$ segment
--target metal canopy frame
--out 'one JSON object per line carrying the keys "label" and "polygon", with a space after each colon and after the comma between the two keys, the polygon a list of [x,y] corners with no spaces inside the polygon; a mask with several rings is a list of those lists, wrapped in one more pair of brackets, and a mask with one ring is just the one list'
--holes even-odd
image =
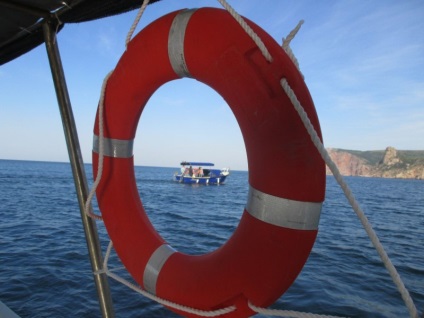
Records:
{"label": "metal canopy frame", "polygon": [[[44,43],[45,43],[57,98],[71,166],[78,200],[83,227],[99,301],[100,310],[104,318],[114,318],[115,316],[107,275],[104,273],[99,273],[103,266],[103,258],[96,223],[85,212],[85,205],[89,191],[76,127],[67,87],[63,68],[57,43],[56,33],[60,24],[57,13],[55,14],[29,6],[0,0],[0,7],[2,6],[16,10],[27,14],[31,14],[41,19],[36,24],[41,24]],[[63,6],[60,11],[66,11],[70,7]],[[76,4],[83,1],[77,0],[72,3]]]}
{"label": "metal canopy frame", "polygon": [[85,204],[89,193],[85,171],[76,127],[63,69],[58,48],[56,34],[56,27],[52,20],[48,20],[43,23],[43,32],[52,75],[59,106],[71,166],[82,220],[87,245],[95,283],[99,299],[99,304],[103,317],[111,318],[115,316],[113,308],[113,304],[106,273],[97,273],[103,266],[103,261],[96,223],[85,212]]}
{"label": "metal canopy frame", "polygon": [[[75,186],[86,241],[91,265],[98,296],[100,310],[103,318],[114,318],[115,314],[107,275],[101,271],[103,267],[103,257],[96,222],[85,213],[85,204],[89,193],[86,174],[84,168],[80,145],[58,46],[56,36],[66,23],[76,23],[94,20],[122,13],[139,8],[144,0],[4,0],[0,0],[0,66],[28,52],[39,45],[45,43],[57,98]],[[150,4],[160,0],[150,0]]]}

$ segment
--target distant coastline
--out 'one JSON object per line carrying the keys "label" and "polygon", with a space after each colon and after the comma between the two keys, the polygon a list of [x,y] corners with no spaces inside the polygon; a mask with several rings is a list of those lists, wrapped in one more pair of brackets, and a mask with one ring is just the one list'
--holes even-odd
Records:
{"label": "distant coastline", "polygon": [[[339,149],[329,148],[328,151],[330,156],[337,166],[342,175],[347,176],[378,177],[383,178],[415,179],[424,180],[424,151],[412,150],[397,150],[393,147],[388,147],[384,150],[378,151],[362,151]],[[332,174],[327,166],[327,174]]]}
{"label": "distant coastline", "polygon": [[[413,179],[424,180],[424,150],[398,150],[390,146],[383,150],[363,151],[332,148],[327,148],[328,153],[337,166],[340,172],[344,176],[354,176],[369,177],[388,178]],[[65,164],[70,162],[68,161],[61,162],[57,161],[33,160],[27,159],[0,159],[0,161],[18,161],[39,162]],[[326,166],[326,175],[332,175],[331,171]],[[155,167],[157,166],[143,165],[135,165],[139,167]],[[168,168],[173,169],[176,167],[157,167],[158,168]],[[247,171],[236,169],[232,171]],[[91,163],[85,163],[85,165],[91,165]]]}

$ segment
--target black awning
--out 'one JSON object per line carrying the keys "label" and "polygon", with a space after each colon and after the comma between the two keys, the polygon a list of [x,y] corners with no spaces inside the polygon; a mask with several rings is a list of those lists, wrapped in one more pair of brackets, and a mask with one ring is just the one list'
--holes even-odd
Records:
{"label": "black awning", "polygon": [[[58,33],[66,23],[72,23],[89,21],[130,11],[140,7],[144,0],[0,0],[0,65],[8,62],[31,50],[44,42],[42,27],[42,23],[47,20],[51,20],[54,23],[58,24]],[[151,4],[160,0],[151,0]]]}

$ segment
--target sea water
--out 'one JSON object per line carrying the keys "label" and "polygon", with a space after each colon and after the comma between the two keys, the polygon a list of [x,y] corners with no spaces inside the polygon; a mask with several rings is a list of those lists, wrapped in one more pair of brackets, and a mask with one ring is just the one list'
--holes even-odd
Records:
{"label": "sea water", "polygon": [[[0,160],[0,300],[22,317],[101,317],[70,167],[69,163],[56,163]],[[398,292],[346,198],[332,177],[327,177],[326,199],[323,208],[317,240],[306,264],[298,278],[286,293],[271,308],[353,317],[408,317],[408,312]],[[225,185],[205,186],[180,184],[172,181],[172,175],[179,168],[135,167],[135,173],[140,196],[151,221],[161,235],[177,250],[191,254],[200,254],[212,251],[224,243],[236,228],[246,203],[248,187],[248,172],[233,170]],[[409,291],[420,313],[424,310],[424,180],[411,180],[347,177],[348,182]],[[178,317],[172,312],[132,291],[127,287],[109,280],[116,317]],[[103,251],[107,248],[108,237],[102,222],[97,223]],[[90,185],[92,181],[91,165],[86,165]],[[111,264],[118,263],[116,255],[112,255]]]}

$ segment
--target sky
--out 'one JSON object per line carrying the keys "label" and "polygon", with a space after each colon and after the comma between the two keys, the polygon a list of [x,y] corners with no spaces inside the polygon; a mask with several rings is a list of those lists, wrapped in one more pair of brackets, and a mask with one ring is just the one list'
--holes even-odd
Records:
{"label": "sky", "polygon": [[[272,1],[244,1],[234,0],[229,2],[239,13],[256,23],[280,43],[301,19],[305,22],[290,46],[297,58],[316,107],[326,147],[359,150],[382,150],[389,146],[402,150],[424,150],[424,2],[419,0],[393,1],[326,1]],[[229,167],[235,170],[247,170],[247,157],[240,129],[229,107],[221,97],[209,87],[193,79],[180,79],[166,84],[159,88],[148,102],[139,122],[134,148],[135,165],[178,167],[181,160],[214,162],[218,168]],[[28,53],[0,67],[0,159],[35,160],[69,162],[63,130],[45,47],[41,45]],[[115,66],[125,49],[125,39],[138,11],[133,11],[122,15],[80,24],[67,24],[57,37],[58,43],[78,132],[84,163],[91,163],[93,127],[103,79]],[[179,9],[203,6],[222,7],[217,1],[165,0],[148,6],[137,27],[136,33],[153,21],[165,14]]]}

